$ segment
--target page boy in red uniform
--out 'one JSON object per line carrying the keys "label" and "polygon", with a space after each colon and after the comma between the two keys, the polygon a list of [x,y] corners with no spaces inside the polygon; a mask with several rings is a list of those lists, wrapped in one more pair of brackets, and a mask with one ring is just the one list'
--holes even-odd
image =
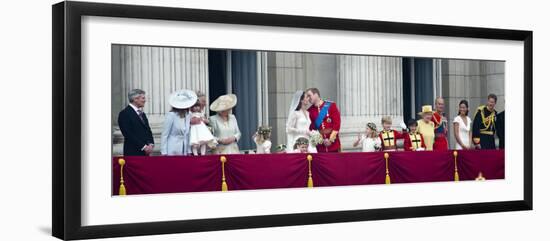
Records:
{"label": "page boy in red uniform", "polygon": [[418,132],[417,131],[417,126],[418,124],[416,120],[412,119],[406,124],[408,124],[409,132],[405,135],[404,140],[404,147],[405,151],[418,151],[425,150],[426,148],[424,141],[423,135]]}
{"label": "page boy in red uniform", "polygon": [[379,135],[382,145],[382,150],[385,151],[396,151],[397,149],[397,145],[396,143],[397,139],[403,139],[405,135],[402,133],[398,131],[392,129],[392,120],[390,116],[386,116],[382,117],[381,121],[383,128]]}

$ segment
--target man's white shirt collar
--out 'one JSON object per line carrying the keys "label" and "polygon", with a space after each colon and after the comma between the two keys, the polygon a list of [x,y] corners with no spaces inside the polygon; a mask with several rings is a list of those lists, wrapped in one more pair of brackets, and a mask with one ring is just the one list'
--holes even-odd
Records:
{"label": "man's white shirt collar", "polygon": [[131,103],[129,105],[133,108],[136,113],[139,114],[139,110],[140,111],[142,110]]}

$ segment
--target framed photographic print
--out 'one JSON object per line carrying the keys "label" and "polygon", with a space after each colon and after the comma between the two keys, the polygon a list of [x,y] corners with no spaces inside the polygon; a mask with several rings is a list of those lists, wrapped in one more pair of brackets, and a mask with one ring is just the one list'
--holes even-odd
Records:
{"label": "framed photographic print", "polygon": [[525,210],[532,210],[532,31],[527,31],[254,13],[65,1],[53,6],[53,236],[63,239],[79,239],[328,223]]}

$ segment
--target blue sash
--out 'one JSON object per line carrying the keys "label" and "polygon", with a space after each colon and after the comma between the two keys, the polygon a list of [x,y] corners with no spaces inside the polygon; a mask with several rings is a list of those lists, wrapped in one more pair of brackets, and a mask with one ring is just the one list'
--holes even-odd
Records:
{"label": "blue sash", "polygon": [[446,122],[444,122],[440,124],[439,127],[436,128],[435,131],[436,134],[444,133],[446,125]]}
{"label": "blue sash", "polygon": [[328,112],[329,108],[331,104],[331,102],[327,101],[325,101],[325,103],[323,107],[320,111],[318,116],[315,121],[315,125],[316,129],[319,129],[322,123]]}

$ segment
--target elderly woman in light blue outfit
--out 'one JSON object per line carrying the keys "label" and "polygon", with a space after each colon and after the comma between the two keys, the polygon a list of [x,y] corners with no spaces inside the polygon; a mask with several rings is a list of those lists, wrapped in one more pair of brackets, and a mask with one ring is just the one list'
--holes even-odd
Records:
{"label": "elderly woman in light blue outfit", "polygon": [[191,116],[188,111],[189,108],[197,102],[197,96],[192,90],[179,90],[171,95],[169,102],[173,109],[165,115],[165,119],[161,136],[161,155],[188,155],[191,151],[191,146],[189,142],[189,132],[192,120]]}
{"label": "elderly woman in light blue outfit", "polygon": [[217,112],[217,114],[209,118],[209,122],[212,128],[212,132],[218,143],[214,151],[217,154],[239,154],[239,148],[237,143],[241,136],[241,133],[238,126],[237,121],[234,115],[230,113],[232,108],[237,104],[237,97],[233,94],[229,94],[227,95],[223,95],[219,97],[211,104],[210,109],[213,111]]}

